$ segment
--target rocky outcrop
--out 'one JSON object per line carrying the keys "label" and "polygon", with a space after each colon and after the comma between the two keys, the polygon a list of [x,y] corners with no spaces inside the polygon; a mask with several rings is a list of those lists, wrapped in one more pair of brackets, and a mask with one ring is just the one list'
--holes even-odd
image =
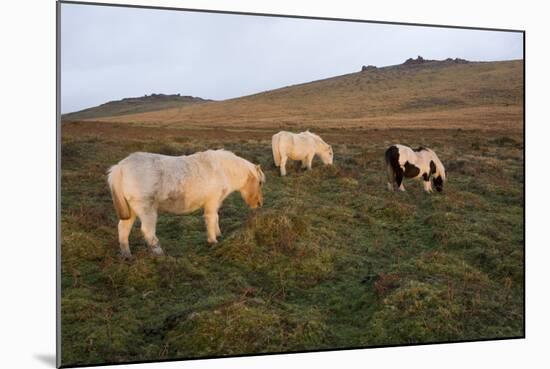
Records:
{"label": "rocky outcrop", "polygon": [[374,70],[378,69],[377,68],[377,67],[373,65],[369,65],[367,66],[363,65],[361,69],[362,72]]}

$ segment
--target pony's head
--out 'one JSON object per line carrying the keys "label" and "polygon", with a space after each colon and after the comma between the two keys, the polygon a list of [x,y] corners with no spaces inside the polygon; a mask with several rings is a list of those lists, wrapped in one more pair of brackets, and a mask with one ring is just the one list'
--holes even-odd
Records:
{"label": "pony's head", "polygon": [[435,171],[433,174],[433,184],[435,188],[438,192],[442,192],[443,190],[443,185],[446,180],[446,173],[445,169],[443,165],[434,152],[433,154],[434,157],[432,161],[434,162],[435,166]]}
{"label": "pony's head", "polygon": [[251,170],[248,175],[247,181],[243,187],[240,191],[242,197],[249,207],[253,209],[263,206],[263,200],[262,187],[266,180],[265,175],[261,169],[260,165],[256,165]]}
{"label": "pony's head", "polygon": [[309,131],[309,129],[305,132],[315,139],[316,143],[316,153],[320,158],[322,162],[326,165],[333,165],[333,155],[334,157],[332,146],[328,144],[319,136]]}
{"label": "pony's head", "polygon": [[433,183],[435,188],[438,192],[442,192],[443,190],[443,184],[444,182],[441,176],[436,176],[435,178],[434,176]]}
{"label": "pony's head", "polygon": [[333,155],[334,157],[332,146],[328,145],[329,144],[324,143],[321,147],[318,152],[318,154],[322,162],[326,165],[332,165],[333,163]]}

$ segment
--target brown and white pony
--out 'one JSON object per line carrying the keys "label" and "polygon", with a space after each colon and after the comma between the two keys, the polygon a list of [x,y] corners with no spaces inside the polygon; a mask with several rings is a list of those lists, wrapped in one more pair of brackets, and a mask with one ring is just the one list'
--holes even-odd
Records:
{"label": "brown and white pony", "polygon": [[424,184],[424,191],[429,193],[432,192],[432,183],[429,179],[433,179],[433,184],[438,192],[443,191],[443,185],[446,180],[446,174],[445,169],[435,152],[428,148],[420,147],[414,150],[406,146],[396,144],[388,148],[385,153],[385,160],[387,168],[388,180],[388,188],[391,192],[397,188],[401,191],[405,191],[403,184],[403,178],[422,179]]}

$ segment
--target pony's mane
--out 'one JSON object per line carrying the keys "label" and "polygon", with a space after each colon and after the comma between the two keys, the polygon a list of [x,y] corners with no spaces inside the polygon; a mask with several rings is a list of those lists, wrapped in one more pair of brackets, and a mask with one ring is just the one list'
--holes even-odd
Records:
{"label": "pony's mane", "polygon": [[305,130],[307,131],[301,133],[309,135],[312,137],[317,141],[322,143],[326,145],[328,145],[321,137],[316,134],[309,131],[309,130]]}
{"label": "pony's mane", "polygon": [[210,156],[211,155],[231,160],[240,161],[247,164],[247,165],[252,167],[255,165],[254,164],[230,151],[225,149],[210,149],[201,152],[197,152],[194,154],[205,155]]}
{"label": "pony's mane", "polygon": [[231,151],[223,149],[219,149],[215,150],[208,150],[203,153],[211,152],[210,153],[220,154],[239,162],[240,162],[246,166],[254,176],[256,178],[261,182],[265,182],[266,180],[265,174],[261,170],[261,167],[259,172],[257,169],[257,166],[253,163],[246,159],[239,156],[235,154]]}

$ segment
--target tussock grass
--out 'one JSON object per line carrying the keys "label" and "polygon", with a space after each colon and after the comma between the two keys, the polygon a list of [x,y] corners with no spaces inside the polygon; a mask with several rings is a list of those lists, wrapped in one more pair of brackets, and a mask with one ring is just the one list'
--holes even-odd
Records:
{"label": "tussock grass", "polygon": [[[509,312],[505,306],[510,297],[511,287],[507,281],[502,287],[485,273],[472,266],[461,257],[441,252],[427,252],[399,266],[399,287],[384,299],[382,309],[374,314],[368,325],[372,330],[365,339],[368,344],[390,344],[394,342],[416,343],[443,340],[471,339],[479,336],[481,330],[490,332],[495,335],[506,334],[520,328],[522,323],[518,319],[517,312]],[[500,317],[500,323],[493,320],[496,315]],[[485,322],[482,327],[479,322]],[[497,290],[504,287],[504,291]]]}
{"label": "tussock grass", "polygon": [[236,232],[216,251],[216,255],[239,266],[264,283],[270,281],[269,285],[261,285],[257,287],[268,288],[275,293],[285,294],[288,289],[296,286],[303,287],[317,283],[321,280],[330,276],[333,271],[333,266],[332,262],[335,256],[335,251],[322,246],[320,237],[314,233],[310,219],[303,215],[299,216],[289,208],[285,208],[280,211],[269,210],[255,215],[248,219],[242,230]]}
{"label": "tussock grass", "polygon": [[254,353],[314,348],[321,344],[324,337],[326,328],[319,313],[313,310],[306,315],[297,316],[292,313],[268,306],[266,302],[257,299],[236,302],[220,306],[211,311],[203,311],[190,314],[175,325],[166,336],[166,343],[168,350],[181,357],[208,356],[221,356],[238,354],[243,352]]}

